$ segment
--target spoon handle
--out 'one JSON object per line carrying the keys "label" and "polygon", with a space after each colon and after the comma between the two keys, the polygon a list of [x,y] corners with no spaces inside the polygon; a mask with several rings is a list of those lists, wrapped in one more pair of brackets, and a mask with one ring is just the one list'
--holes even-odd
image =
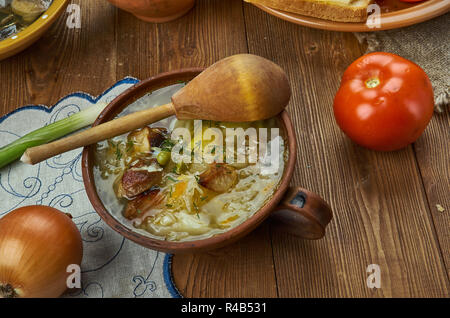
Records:
{"label": "spoon handle", "polygon": [[175,109],[171,103],[160,106],[151,108],[133,113],[104,123],[68,137],[46,144],[30,148],[26,150],[21,159],[22,163],[35,164],[54,156],[74,149],[96,143],[103,140],[107,139],[141,128],[150,124],[171,116],[175,114]]}

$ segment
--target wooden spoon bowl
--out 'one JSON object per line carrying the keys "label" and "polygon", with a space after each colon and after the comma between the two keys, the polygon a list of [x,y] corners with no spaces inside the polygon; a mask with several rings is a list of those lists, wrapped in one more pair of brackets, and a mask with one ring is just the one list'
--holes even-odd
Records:
{"label": "wooden spoon bowl", "polygon": [[[288,154],[281,182],[272,197],[263,207],[244,222],[226,232],[202,240],[174,242],[154,238],[137,231],[122,223],[106,209],[97,192],[93,170],[95,145],[84,147],[82,161],[82,174],[88,197],[94,208],[104,221],[116,231],[125,237],[143,246],[156,250],[173,253],[181,253],[211,250],[233,243],[253,230],[265,220],[270,214],[274,215],[274,225],[280,226],[288,232],[306,239],[317,239],[323,237],[327,225],[333,216],[331,210],[326,202],[316,195],[306,190],[296,187],[289,187],[296,160],[296,139],[292,124],[286,110],[277,116],[280,126],[280,134],[284,137]],[[114,118],[132,103],[150,92],[179,82],[191,80],[204,69],[192,68],[162,74],[143,81],[128,89],[107,106],[96,121],[94,126]]]}

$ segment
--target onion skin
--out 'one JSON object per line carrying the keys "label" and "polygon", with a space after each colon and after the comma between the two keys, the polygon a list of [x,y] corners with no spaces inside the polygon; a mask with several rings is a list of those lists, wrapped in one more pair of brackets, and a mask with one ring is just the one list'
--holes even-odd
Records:
{"label": "onion skin", "polygon": [[56,209],[45,206],[27,206],[15,210],[0,219],[0,298],[5,297],[43,298],[58,297],[67,289],[67,279],[70,274],[65,271],[70,264],[81,264],[82,256],[82,240],[78,229],[69,216]]}

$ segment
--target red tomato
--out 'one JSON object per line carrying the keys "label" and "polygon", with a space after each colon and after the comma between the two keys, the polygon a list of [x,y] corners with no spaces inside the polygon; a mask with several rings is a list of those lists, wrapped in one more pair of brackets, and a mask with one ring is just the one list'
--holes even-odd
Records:
{"label": "red tomato", "polygon": [[397,55],[381,52],[376,52],[362,56],[352,63],[344,73],[339,90],[334,98],[334,115],[339,126],[349,138],[360,145],[374,150],[389,151],[401,149],[414,142],[422,133],[428,124],[432,116],[434,107],[434,97],[431,83],[425,72],[416,64]]}

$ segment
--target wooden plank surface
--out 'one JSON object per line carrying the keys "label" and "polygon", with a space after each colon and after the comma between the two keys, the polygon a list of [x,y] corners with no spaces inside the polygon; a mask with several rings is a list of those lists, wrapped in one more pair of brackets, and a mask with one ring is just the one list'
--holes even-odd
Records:
{"label": "wooden plank surface", "polygon": [[154,24],[146,23],[136,19],[133,15],[122,11],[118,11],[117,32],[117,56],[118,62],[117,77],[121,78],[128,75],[132,75],[140,79],[147,78],[162,72],[190,67],[206,67],[220,59],[233,54],[242,53],[247,51],[241,0],[225,1],[215,1],[198,1],[193,10],[185,16],[173,22],[161,24]]}
{"label": "wooden plank surface", "polygon": [[450,216],[450,197],[449,193],[450,185],[450,142],[449,133],[450,121],[449,112],[441,114],[435,114],[426,130],[422,136],[414,146],[422,179],[423,184],[427,195],[428,205],[432,215],[436,231],[435,234],[440,244],[442,256],[446,265],[447,273],[450,274],[450,236],[449,232]]}
{"label": "wooden plank surface", "polygon": [[[63,15],[42,39],[25,51],[0,63],[0,116],[25,104],[52,105],[65,95],[75,91],[84,91],[97,95],[118,80],[129,75],[142,79],[166,71],[185,67],[206,66],[225,56],[248,51],[268,58],[281,65],[287,72],[293,88],[293,97],[289,107],[298,139],[298,163],[292,182],[318,193],[332,205],[335,215],[325,238],[319,241],[303,241],[271,228],[269,221],[241,241],[224,249],[204,254],[174,256],[173,271],[175,282],[182,294],[188,297],[426,297],[449,295],[448,271],[450,264],[448,224],[449,220],[449,166],[448,113],[434,118],[425,133],[414,146],[394,153],[377,153],[357,147],[345,138],[334,122],[331,105],[342,74],[346,67],[366,49],[356,41],[352,34],[309,29],[282,21],[238,0],[199,0],[193,11],[178,21],[158,25],[141,22],[129,14],[116,9],[105,1],[77,1],[82,10],[82,29],[69,29],[65,26],[67,14]],[[382,282],[381,289],[373,290],[366,287],[366,267],[370,264],[380,264]],[[438,212],[437,203],[444,208],[444,212]]]}

